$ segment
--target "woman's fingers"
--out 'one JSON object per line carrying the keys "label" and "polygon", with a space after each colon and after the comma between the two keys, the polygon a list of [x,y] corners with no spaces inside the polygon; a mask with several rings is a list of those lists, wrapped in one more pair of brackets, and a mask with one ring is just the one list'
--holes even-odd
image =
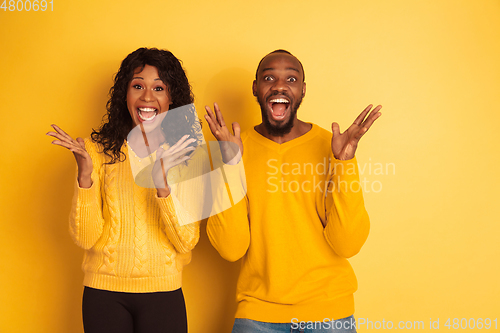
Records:
{"label": "woman's fingers", "polygon": [[78,145],[73,144],[75,143],[65,141],[63,140],[55,140],[51,142],[53,143],[52,144],[58,145],[66,148],[72,150],[70,149],[80,148],[80,149],[82,148]]}
{"label": "woman's fingers", "polygon": [[167,161],[172,161],[179,157],[184,155],[191,151],[195,150],[197,148],[195,147],[189,146],[191,147],[186,147],[175,152],[169,150],[165,151],[162,153],[160,158]]}
{"label": "woman's fingers", "polygon": [[85,149],[85,143],[83,139],[84,138],[78,137],[76,140],[79,145],[82,149]]}
{"label": "woman's fingers", "polygon": [[59,127],[57,125],[53,124],[51,126],[53,127],[60,136],[70,141],[75,142],[75,140],[69,135]]}
{"label": "woman's fingers", "polygon": [[87,151],[84,150],[80,148],[75,148],[77,149],[70,149],[70,151],[77,155],[82,156],[80,157],[86,158],[88,155]]}
{"label": "woman's fingers", "polygon": [[[79,147],[85,149],[84,142],[83,144],[83,139],[79,138],[82,142],[74,140],[70,135],[69,135],[61,129],[61,128],[54,124],[51,125],[55,131],[56,132],[50,131],[46,134],[53,137],[58,139],[52,142],[54,144],[58,144],[67,148],[70,149],[71,146],[74,146]],[[68,145],[63,145],[62,143],[66,143]]]}
{"label": "woman's fingers", "polygon": [[189,157],[191,156],[183,156],[175,160],[170,163],[170,168],[173,167],[174,167],[191,158]]}
{"label": "woman's fingers", "polygon": [[177,152],[178,151],[183,149],[187,146],[194,142],[196,142],[196,139],[194,138],[188,139],[189,137],[189,135],[185,135],[175,144],[166,151],[172,154]]}

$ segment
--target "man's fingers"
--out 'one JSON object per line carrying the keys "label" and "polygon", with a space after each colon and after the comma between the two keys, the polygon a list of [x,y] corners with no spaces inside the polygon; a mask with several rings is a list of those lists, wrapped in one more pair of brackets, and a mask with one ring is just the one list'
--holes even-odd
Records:
{"label": "man's fingers", "polygon": [[209,126],[210,130],[214,136],[217,131],[216,125],[214,123],[210,117],[211,116],[205,115],[205,118]]}
{"label": "man's fingers", "polygon": [[241,130],[240,126],[237,122],[233,122],[232,125],[233,132],[235,137],[239,139],[240,139],[240,134]]}
{"label": "man's fingers", "polygon": [[360,125],[362,125],[361,124],[368,113],[371,109],[373,105],[371,104],[364,109],[356,119],[353,124]]}
{"label": "man's fingers", "polygon": [[211,107],[205,106],[206,112],[207,110],[207,115],[205,115],[205,119],[206,119],[210,129],[213,135],[217,138],[216,133],[219,132],[220,132],[219,127],[219,125],[215,117],[210,108]]}
{"label": "man's fingers", "polygon": [[374,109],[372,111],[365,121],[360,125],[362,127],[367,129],[368,130],[377,118],[378,119],[382,114],[382,113],[378,111],[382,108],[381,104]]}
{"label": "man's fingers", "polygon": [[333,137],[340,135],[340,128],[338,123],[334,122],[332,124],[332,131]]}
{"label": "man's fingers", "polygon": [[225,127],[226,126],[224,120],[224,119],[221,112],[219,107],[217,103],[214,103],[214,110],[215,110],[218,122],[221,127]]}
{"label": "man's fingers", "polygon": [[361,138],[368,130],[368,128],[364,127],[360,129],[354,136],[355,142],[355,146],[357,146],[357,143]]}

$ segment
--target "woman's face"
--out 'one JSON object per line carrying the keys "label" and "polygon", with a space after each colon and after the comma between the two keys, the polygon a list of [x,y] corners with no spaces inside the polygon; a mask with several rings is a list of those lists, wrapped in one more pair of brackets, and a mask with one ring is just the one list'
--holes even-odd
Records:
{"label": "woman's face", "polygon": [[134,70],[134,74],[129,84],[127,92],[127,106],[135,126],[142,124],[145,131],[150,132],[159,126],[163,117],[157,117],[161,113],[167,112],[172,102],[166,84],[160,78],[157,68],[146,64],[142,71],[140,67]]}

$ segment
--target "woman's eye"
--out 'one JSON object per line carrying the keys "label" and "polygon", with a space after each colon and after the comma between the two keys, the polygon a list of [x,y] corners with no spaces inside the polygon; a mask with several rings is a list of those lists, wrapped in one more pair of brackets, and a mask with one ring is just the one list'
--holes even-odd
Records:
{"label": "woman's eye", "polygon": [[134,87],[132,88],[137,89],[142,89],[142,86],[138,84],[136,84],[132,86]]}
{"label": "woman's eye", "polygon": [[163,91],[164,90],[163,87],[155,87],[154,90],[157,91]]}

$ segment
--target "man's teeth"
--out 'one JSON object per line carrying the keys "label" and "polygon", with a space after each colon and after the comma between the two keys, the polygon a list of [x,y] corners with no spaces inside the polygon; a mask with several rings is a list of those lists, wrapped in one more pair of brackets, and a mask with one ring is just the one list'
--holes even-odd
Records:
{"label": "man's teeth", "polygon": [[288,100],[281,98],[277,98],[279,99],[273,99],[269,101],[272,103],[284,103],[288,104],[289,102]]}
{"label": "man's teeth", "polygon": [[[156,111],[158,111],[154,108],[138,108],[138,116],[144,121],[148,121],[154,119],[156,116]],[[144,113],[142,112],[151,113],[153,114],[149,117],[147,117],[141,113]]]}

